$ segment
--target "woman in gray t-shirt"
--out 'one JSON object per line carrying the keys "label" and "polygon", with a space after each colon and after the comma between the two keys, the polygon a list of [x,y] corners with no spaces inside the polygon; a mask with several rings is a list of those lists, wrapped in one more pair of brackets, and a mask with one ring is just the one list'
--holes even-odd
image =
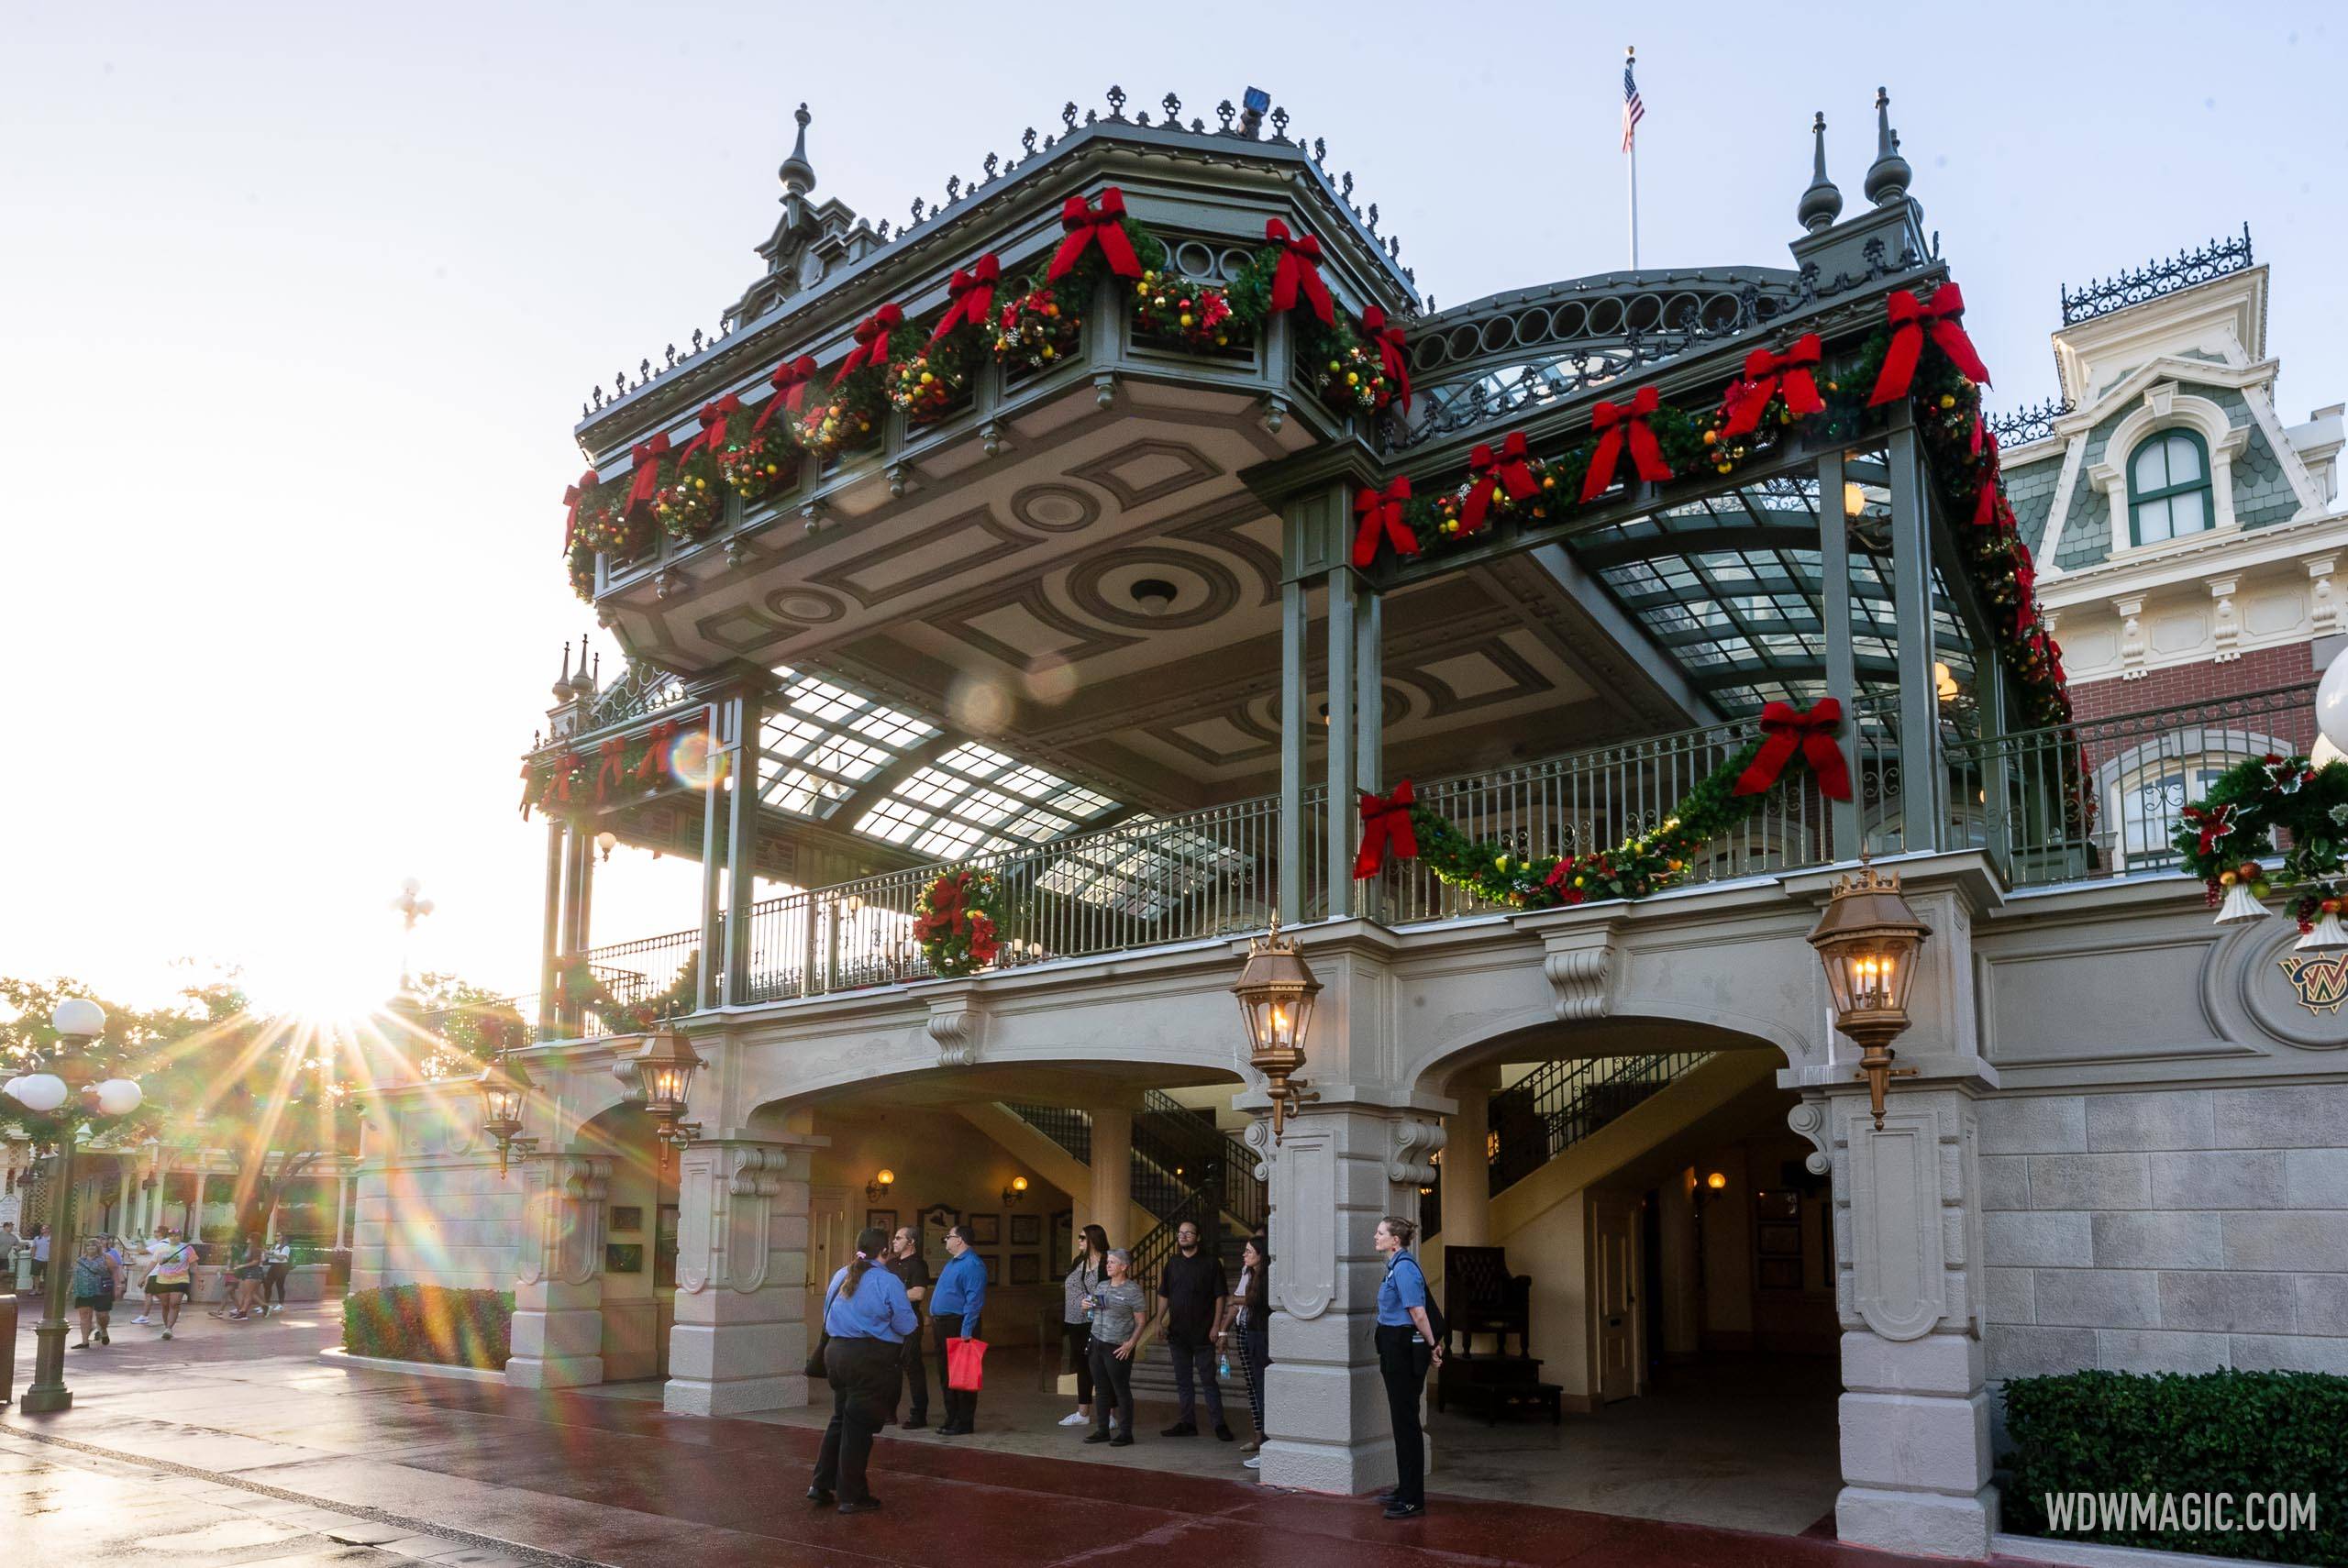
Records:
{"label": "woman in gray t-shirt", "polygon": [[[1113,1249],[1106,1254],[1106,1281],[1096,1286],[1080,1301],[1091,1319],[1090,1352],[1096,1391],[1092,1430],[1084,1441],[1124,1446],[1133,1443],[1132,1362],[1149,1322],[1149,1297],[1131,1276],[1132,1256],[1125,1249]],[[1117,1423],[1113,1437],[1109,1428],[1113,1402]]]}

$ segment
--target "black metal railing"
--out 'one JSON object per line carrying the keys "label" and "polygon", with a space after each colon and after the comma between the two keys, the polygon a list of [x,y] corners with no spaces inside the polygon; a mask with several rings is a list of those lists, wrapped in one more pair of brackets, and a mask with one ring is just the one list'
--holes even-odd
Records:
{"label": "black metal railing", "polygon": [[1566,1149],[1626,1113],[1711,1055],[1697,1052],[1547,1062],[1542,1064],[1524,1078],[1491,1096],[1490,1125],[1495,1136],[1491,1157],[1490,1190],[1497,1192],[1533,1173]]}
{"label": "black metal railing", "polygon": [[2126,270],[2107,280],[2094,281],[2077,292],[2060,288],[2062,321],[2067,326],[2228,274],[2247,270],[2253,265],[2252,237],[2246,222],[2239,238],[2220,238],[2195,251],[2180,251],[2175,259],[2154,260],[2143,269]]}
{"label": "black metal railing", "polygon": [[2001,447],[2015,447],[2053,436],[2055,421],[2075,412],[2077,406],[2070,398],[2064,397],[2052,399],[2009,414],[1989,415],[1984,422]]}
{"label": "black metal railing", "polygon": [[1199,1225],[1205,1244],[1221,1250],[1221,1236],[1215,1193],[1202,1188],[1190,1196],[1162,1218],[1159,1224],[1133,1245],[1133,1276],[1146,1283],[1155,1280],[1163,1264],[1175,1250],[1177,1231],[1184,1222]]}
{"label": "black metal railing", "polygon": [[1049,1139],[1078,1161],[1090,1165],[1091,1159],[1091,1130],[1090,1117],[1083,1111],[1065,1107],[1004,1102],[1003,1107]]}

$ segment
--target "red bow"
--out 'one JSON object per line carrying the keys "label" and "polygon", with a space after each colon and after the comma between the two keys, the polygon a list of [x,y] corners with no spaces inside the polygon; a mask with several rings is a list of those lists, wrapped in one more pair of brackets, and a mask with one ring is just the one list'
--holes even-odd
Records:
{"label": "red bow", "polygon": [[1047,270],[1047,282],[1057,282],[1071,271],[1089,247],[1097,243],[1113,275],[1133,279],[1142,274],[1141,263],[1123,228],[1125,213],[1124,199],[1119,187],[1112,186],[1103,189],[1096,205],[1089,205],[1081,196],[1069,196],[1064,204],[1062,221],[1066,233]]}
{"label": "red bow", "polygon": [[632,515],[640,508],[650,504],[658,489],[659,459],[669,451],[670,443],[665,432],[632,447],[633,471],[630,490],[625,502],[624,513]]}
{"label": "red bow", "polygon": [[1324,326],[1335,327],[1335,303],[1318,270],[1322,253],[1317,237],[1294,237],[1283,221],[1276,217],[1266,222],[1266,239],[1281,249],[1273,282],[1270,306],[1277,312],[1296,308],[1301,293]]}
{"label": "red bow", "polygon": [[1359,806],[1364,830],[1354,867],[1354,878],[1360,880],[1376,875],[1384,864],[1390,848],[1397,859],[1415,859],[1419,853],[1411,811],[1415,797],[1410,779],[1401,780],[1390,795],[1382,798],[1368,791],[1359,791]]}
{"label": "red bow", "polygon": [[558,761],[549,780],[549,798],[548,803],[566,805],[570,803],[572,779],[577,769],[582,766],[583,758],[575,751],[566,751]]}
{"label": "red bow", "polygon": [[580,507],[593,493],[597,481],[597,472],[592,467],[581,475],[577,484],[566,488],[564,502],[567,509],[563,548],[567,552],[577,543],[576,535]]}
{"label": "red bow", "polygon": [[1845,759],[1834,735],[1842,716],[1838,699],[1824,697],[1806,712],[1798,712],[1786,702],[1771,701],[1765,706],[1759,725],[1767,738],[1748,767],[1739,776],[1733,791],[1737,796],[1759,793],[1774,786],[1798,748],[1820,781],[1821,792],[1829,799],[1847,801],[1853,798]]}
{"label": "red bow", "polygon": [[1588,469],[1580,497],[1584,504],[1595,500],[1613,482],[1626,445],[1638,478],[1650,481],[1667,480],[1673,477],[1647,420],[1660,405],[1656,390],[1652,385],[1642,387],[1628,403],[1621,404],[1600,400],[1593,411],[1592,429],[1600,436]]}
{"label": "red bow", "polygon": [[933,346],[961,325],[984,328],[991,315],[995,285],[1001,273],[998,256],[989,251],[977,261],[971,271],[954,270],[947,287],[952,303],[929,341]]}
{"label": "red bow", "polygon": [[668,768],[668,750],[679,734],[679,727],[673,720],[663,720],[648,733],[647,748],[635,771],[636,782],[648,787],[657,785]]}
{"label": "red bow", "polygon": [[797,359],[782,360],[770,379],[776,394],[767,402],[752,428],[753,436],[760,433],[779,408],[796,415],[803,411],[806,387],[818,369],[813,357],[803,355]]}
{"label": "red bow", "polygon": [[1402,348],[1406,335],[1401,327],[1390,325],[1382,308],[1372,304],[1361,315],[1362,333],[1377,344],[1383,373],[1399,390],[1397,395],[1407,414],[1412,405],[1412,394]]}
{"label": "red bow", "polygon": [[625,738],[612,737],[604,741],[599,749],[600,764],[594,786],[595,799],[599,804],[606,800],[606,784],[622,785],[626,781],[623,764],[626,748]]}
{"label": "red bow", "polygon": [[1354,509],[1359,521],[1351,558],[1356,568],[1367,568],[1376,559],[1381,536],[1398,557],[1416,557],[1420,552],[1417,539],[1404,520],[1404,504],[1412,496],[1408,476],[1397,476],[1383,491],[1365,487],[1357,492]]}
{"label": "red bow", "polygon": [[1813,372],[1822,358],[1822,345],[1817,334],[1805,334],[1782,356],[1763,348],[1752,350],[1744,364],[1743,380],[1729,390],[1729,420],[1721,433],[1725,438],[1747,434],[1757,428],[1771,397],[1782,390],[1789,412],[1807,414],[1823,412],[1824,404],[1817,390]]}
{"label": "red bow", "polygon": [[2018,616],[2026,616],[2034,601],[2034,563],[2027,544],[2017,538],[2012,545]]}
{"label": "red bow", "polygon": [[743,406],[737,394],[729,393],[719,399],[703,405],[698,413],[703,429],[679,452],[680,466],[703,449],[714,454],[725,443],[728,428],[728,416]]}
{"label": "red bow", "polygon": [[1926,331],[1964,377],[1977,384],[1989,384],[1989,375],[1960,324],[1965,304],[1957,284],[1946,282],[1937,289],[1929,304],[1922,303],[1910,291],[1898,291],[1887,297],[1887,314],[1893,333],[1868,406],[1881,405],[1910,394]]}
{"label": "red bow", "polygon": [[1479,531],[1485,526],[1487,508],[1497,491],[1504,489],[1512,500],[1522,502],[1534,495],[1538,490],[1528,465],[1526,443],[1523,432],[1513,432],[1505,439],[1497,458],[1490,445],[1479,444],[1471,451],[1469,466],[1474,479],[1463,509],[1462,531],[1470,535]]}
{"label": "red bow", "polygon": [[902,308],[893,303],[885,304],[856,327],[854,335],[856,346],[844,360],[834,377],[835,385],[858,370],[885,365],[888,359],[891,331],[903,322]]}

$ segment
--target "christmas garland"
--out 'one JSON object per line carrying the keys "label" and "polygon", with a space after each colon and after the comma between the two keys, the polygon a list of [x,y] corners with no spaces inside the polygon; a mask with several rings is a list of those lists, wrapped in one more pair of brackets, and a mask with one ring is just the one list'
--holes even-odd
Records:
{"label": "christmas garland", "polygon": [[925,889],[918,900],[913,932],[934,975],[948,977],[964,977],[994,960],[1000,949],[1001,911],[999,885],[993,873],[974,867],[961,867],[940,874]]}
{"label": "christmas garland", "polygon": [[698,998],[699,950],[690,952],[674,978],[663,991],[633,1003],[622,1003],[596,978],[586,956],[574,956],[560,963],[556,974],[558,994],[571,1007],[594,1011],[608,1023],[625,1022],[633,1031],[648,1031],[661,1021],[683,1011],[691,1011]]}
{"label": "christmas garland", "polygon": [[[2318,768],[2306,756],[2269,754],[2237,764],[2213,780],[2206,795],[2184,807],[2173,840],[2184,868],[2204,879],[2212,908],[2239,888],[2256,902],[2269,899],[2277,884],[2298,892],[2290,908],[2302,933],[2309,932],[2320,915],[2342,912],[2343,878],[2348,876],[2348,764],[2333,762]],[[2271,875],[2259,860],[2276,854],[2278,829],[2290,842],[2278,871]],[[2254,911],[2236,906],[2235,912],[2247,919]]]}
{"label": "christmas garland", "polygon": [[625,797],[648,795],[677,782],[672,751],[682,731],[675,720],[662,720],[642,733],[604,739],[590,752],[572,747],[541,753],[525,762],[523,772],[526,786],[519,810],[526,822],[533,806],[550,814],[590,811],[617,802]]}

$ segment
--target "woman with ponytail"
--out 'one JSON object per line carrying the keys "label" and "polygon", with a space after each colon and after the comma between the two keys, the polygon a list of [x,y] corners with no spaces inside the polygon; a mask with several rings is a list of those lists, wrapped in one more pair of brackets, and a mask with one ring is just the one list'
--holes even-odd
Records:
{"label": "woman with ponytail", "polygon": [[836,1503],[842,1515],[870,1511],[881,1506],[867,1483],[867,1465],[874,1437],[896,1402],[902,1343],[917,1325],[904,1286],[885,1264],[889,1238],[882,1229],[869,1226],[858,1236],[856,1258],[836,1273],[826,1291],[825,1313],[825,1372],[834,1396],[834,1411],[823,1439],[808,1498],[818,1506]]}

